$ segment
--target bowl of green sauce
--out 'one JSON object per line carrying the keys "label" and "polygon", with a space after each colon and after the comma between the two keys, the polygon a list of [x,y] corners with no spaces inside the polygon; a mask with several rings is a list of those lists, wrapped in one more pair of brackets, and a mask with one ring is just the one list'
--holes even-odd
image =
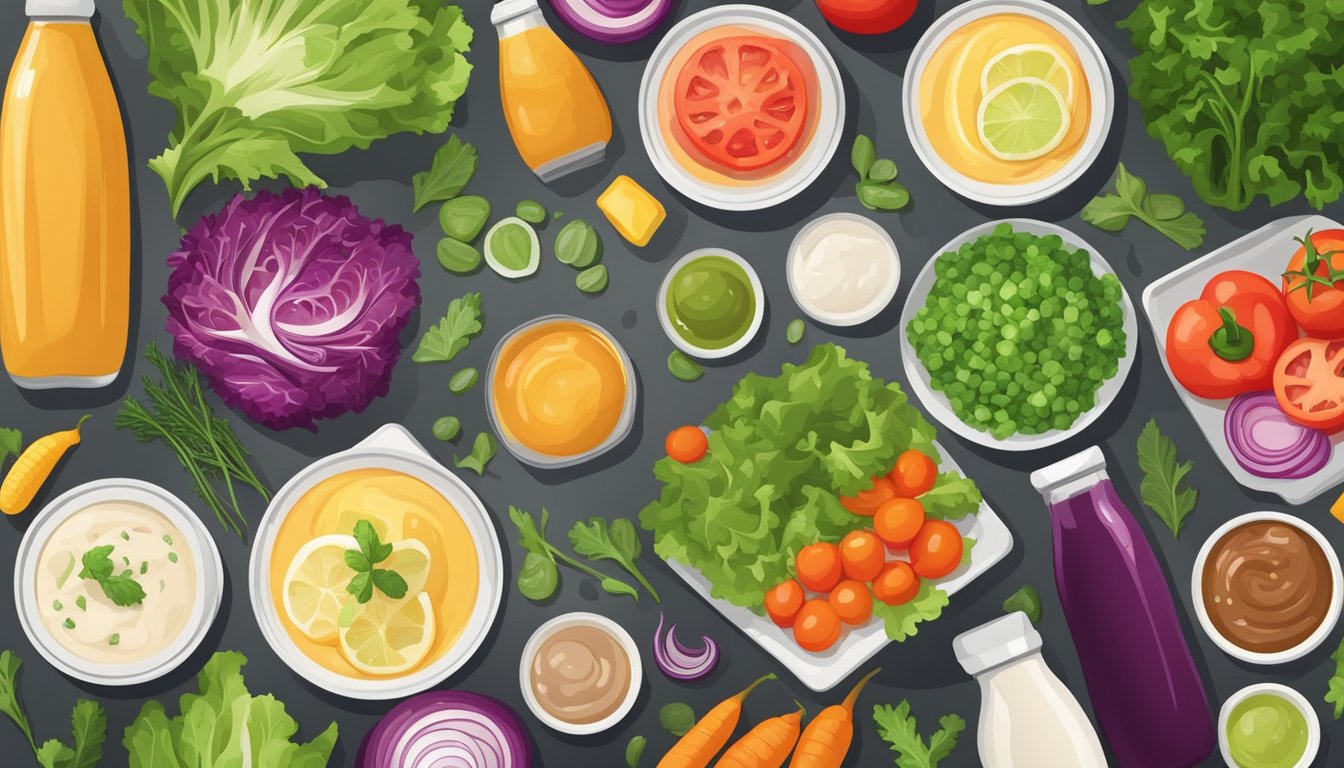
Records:
{"label": "bowl of green sauce", "polygon": [[659,290],[658,310],[660,322],[667,336],[683,353],[704,359],[713,359],[727,357],[745,348],[760,330],[764,316],[764,292],[758,276],[750,264],[739,256],[723,249],[707,248],[688,253],[672,265]]}
{"label": "bowl of green sauce", "polygon": [[1318,752],[1321,738],[1319,721],[1310,704],[1300,693],[1283,685],[1272,683],[1263,683],[1245,687],[1230,697],[1221,707],[1219,719],[1219,736],[1222,755],[1227,765],[1237,768],[1305,768],[1311,764]]}

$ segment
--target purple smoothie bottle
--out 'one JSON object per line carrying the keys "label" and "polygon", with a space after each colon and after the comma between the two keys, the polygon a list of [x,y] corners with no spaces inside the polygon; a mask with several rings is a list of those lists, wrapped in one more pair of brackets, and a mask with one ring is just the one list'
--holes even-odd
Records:
{"label": "purple smoothie bottle", "polygon": [[1169,587],[1148,541],[1105,473],[1105,458],[1098,447],[1092,447],[1031,474],[1032,484],[1045,498],[1051,512],[1057,588],[1096,716],[1121,768],[1187,768],[1200,764],[1215,748],[1215,733],[1207,698],[1180,625]]}

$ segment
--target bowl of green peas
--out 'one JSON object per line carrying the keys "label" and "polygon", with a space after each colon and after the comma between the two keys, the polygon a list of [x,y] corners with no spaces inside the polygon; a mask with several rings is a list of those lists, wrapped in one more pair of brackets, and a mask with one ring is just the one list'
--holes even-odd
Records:
{"label": "bowl of green peas", "polygon": [[1133,304],[1114,271],[1096,249],[1070,231],[1045,222],[1026,219],[1006,219],[977,226],[954,238],[925,266],[912,285],[901,319],[901,353],[909,387],[933,418],[958,435],[977,444],[1005,451],[1031,451],[1055,445],[1085,430],[1115,400],[1128,375],[1137,352],[1137,320]]}

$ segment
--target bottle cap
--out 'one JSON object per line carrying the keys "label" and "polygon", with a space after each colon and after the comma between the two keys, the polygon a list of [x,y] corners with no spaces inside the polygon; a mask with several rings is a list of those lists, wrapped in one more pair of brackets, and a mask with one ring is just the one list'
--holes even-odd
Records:
{"label": "bottle cap", "polygon": [[27,16],[31,18],[54,17],[79,18],[91,18],[96,10],[94,0],[27,0],[25,10]]}
{"label": "bottle cap", "polygon": [[967,673],[973,676],[1038,650],[1042,647],[1042,639],[1025,613],[1017,611],[963,633],[954,639],[953,647],[956,658]]}
{"label": "bottle cap", "polygon": [[502,0],[494,6],[491,15],[491,23],[496,26],[515,18],[540,9],[537,0]]}
{"label": "bottle cap", "polygon": [[1103,471],[1106,465],[1106,459],[1099,447],[1093,446],[1078,453],[1032,473],[1030,479],[1033,486],[1039,493],[1046,494],[1074,480]]}

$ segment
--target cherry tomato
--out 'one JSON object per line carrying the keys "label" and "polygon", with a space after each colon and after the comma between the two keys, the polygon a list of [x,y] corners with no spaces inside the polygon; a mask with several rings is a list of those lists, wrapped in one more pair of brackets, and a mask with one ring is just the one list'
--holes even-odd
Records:
{"label": "cherry tomato", "polygon": [[919,591],[921,580],[909,563],[902,561],[892,561],[887,563],[872,584],[872,591],[877,599],[888,605],[901,605],[913,599]]}
{"label": "cherry tomato", "polygon": [[708,441],[705,432],[697,426],[682,426],[669,433],[665,441],[665,447],[667,455],[674,460],[683,463],[694,463],[704,457],[708,450]]}
{"label": "cherry tomato", "polygon": [[767,592],[764,601],[766,610],[771,619],[776,625],[786,628],[793,626],[797,615],[805,601],[805,594],[803,588],[797,581],[791,579],[777,585]]}
{"label": "cherry tomato", "polygon": [[1332,229],[1313,233],[1309,229],[1303,238],[1296,238],[1300,246],[1291,258],[1283,278],[1283,292],[1292,316],[1308,335],[1326,339],[1344,338],[1344,230]]}
{"label": "cherry tomato", "polygon": [[751,171],[765,168],[785,157],[799,142],[806,129],[809,105],[808,86],[798,65],[773,39],[759,35],[725,37],[706,43],[692,54],[678,75],[673,102],[678,124],[696,151],[723,168],[734,171]]}
{"label": "cherry tomato", "polygon": [[876,35],[892,31],[906,22],[913,14],[917,5],[917,0],[818,0],[818,8],[829,23],[847,32],[864,35]]}
{"label": "cherry tomato", "polygon": [[845,577],[863,582],[871,581],[882,568],[885,558],[885,550],[882,540],[872,531],[853,531],[845,536],[840,543],[840,554]]}
{"label": "cherry tomato", "polygon": [[926,515],[922,503],[917,500],[908,498],[896,498],[884,504],[874,517],[874,527],[878,535],[888,546],[898,549],[908,548],[925,522]]}
{"label": "cherry tomato", "polygon": [[839,582],[843,575],[843,569],[839,549],[834,543],[822,542],[802,547],[795,558],[795,569],[799,580],[803,586],[814,592],[828,592]]}
{"label": "cherry tomato", "polygon": [[887,476],[893,483],[898,495],[903,497],[916,498],[931,490],[937,480],[937,466],[929,456],[916,450],[907,450],[899,456],[895,466]]}
{"label": "cherry tomato", "polygon": [[868,586],[860,581],[849,579],[839,583],[829,595],[828,602],[842,622],[852,625],[859,625],[868,621],[872,614],[873,598]]}
{"label": "cherry tomato", "polygon": [[1344,340],[1330,341],[1305,337],[1290,344],[1280,357],[1274,369],[1273,383],[1277,402],[1286,415],[1303,425],[1327,432],[1335,432],[1344,427]]}
{"label": "cherry tomato", "polygon": [[824,599],[817,598],[807,601],[797,615],[793,629],[795,641],[804,649],[813,652],[823,651],[831,647],[839,638],[841,631],[841,621],[833,607]]}
{"label": "cherry tomato", "polygon": [[923,578],[934,579],[948,575],[959,566],[963,552],[963,541],[960,532],[949,522],[938,520],[929,520],[922,527],[910,547],[911,564],[915,573]]}
{"label": "cherry tomato", "polygon": [[854,514],[872,517],[882,505],[898,495],[894,484],[887,476],[879,476],[872,479],[872,487],[862,490],[855,496],[851,497],[845,496],[840,497],[841,505]]}

